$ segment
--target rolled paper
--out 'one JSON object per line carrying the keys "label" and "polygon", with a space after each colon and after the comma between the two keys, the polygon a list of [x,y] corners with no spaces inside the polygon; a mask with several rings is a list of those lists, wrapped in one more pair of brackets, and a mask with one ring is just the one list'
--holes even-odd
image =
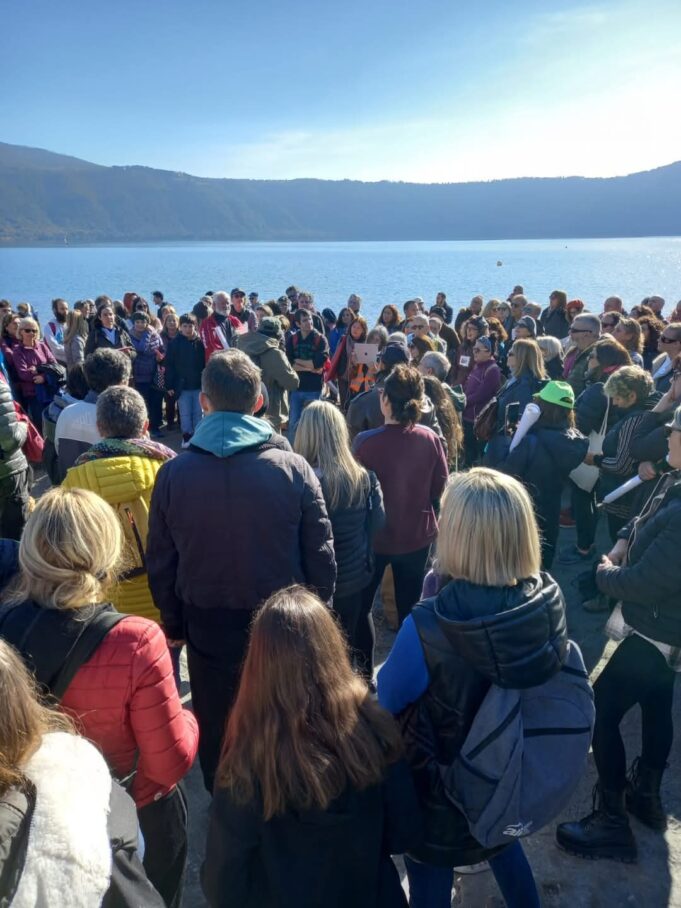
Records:
{"label": "rolled paper", "polygon": [[637,475],[636,475],[604,497],[603,500],[603,504],[610,504],[617,500],[643,483],[643,480]]}
{"label": "rolled paper", "polygon": [[538,420],[541,414],[541,409],[536,403],[528,403],[525,408],[522,416],[518,423],[517,427],[512,439],[510,446],[510,451],[513,451],[523,439],[529,430]]}

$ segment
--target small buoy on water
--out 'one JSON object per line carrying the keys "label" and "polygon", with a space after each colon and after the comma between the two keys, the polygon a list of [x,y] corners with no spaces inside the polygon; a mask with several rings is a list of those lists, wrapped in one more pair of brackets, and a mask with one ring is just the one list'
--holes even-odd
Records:
{"label": "small buoy on water", "polygon": [[501,260],[497,260],[497,267],[499,267],[503,265],[503,262]]}

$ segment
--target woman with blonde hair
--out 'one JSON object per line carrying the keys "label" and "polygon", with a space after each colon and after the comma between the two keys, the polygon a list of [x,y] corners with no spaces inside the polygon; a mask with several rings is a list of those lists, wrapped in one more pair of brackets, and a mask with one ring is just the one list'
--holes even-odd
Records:
{"label": "woman with blonde hair", "polygon": [[66,360],[66,366],[68,370],[83,362],[85,357],[85,346],[89,333],[89,326],[87,320],[79,310],[74,309],[68,312],[66,319],[66,327],[64,337],[64,352]]}
{"label": "woman with blonde hair", "polygon": [[19,322],[18,333],[20,343],[13,348],[13,365],[16,372],[23,401],[31,419],[40,432],[42,425],[42,411],[53,399],[55,391],[45,374],[50,365],[56,366],[57,362],[47,343],[40,338],[40,326],[34,318],[26,317]]}
{"label": "woman with blonde hair", "polygon": [[365,681],[352,671],[343,637],[327,607],[312,593],[297,585],[274,594],[256,614],[236,699],[227,724],[222,755],[217,774],[201,882],[210,908],[272,908],[285,905],[300,908],[396,908],[407,905],[390,853],[399,853],[419,838],[420,822],[412,782],[402,761],[399,732],[391,717],[373,700]]}
{"label": "woman with blonde hair", "polygon": [[540,573],[540,541],[530,497],[519,481],[482,467],[452,476],[443,495],[434,569],[425,580],[424,597],[401,626],[390,655],[378,675],[378,701],[395,715],[403,713],[403,734],[424,817],[425,833],[422,843],[406,856],[411,908],[443,908],[450,905],[454,868],[488,860],[507,905],[517,908],[539,908],[539,899],[531,870],[518,840],[505,848],[485,849],[471,836],[466,819],[444,791],[445,768],[453,765],[491,683],[515,690],[542,684],[559,672],[567,654],[565,607],[559,587],[549,575]]}
{"label": "woman with blonde hair", "polygon": [[371,582],[374,567],[373,536],[384,525],[385,517],[381,488],[375,474],[358,463],[352,455],[347,425],[338,408],[327,402],[313,401],[303,411],[296,435],[294,450],[308,461],[319,478],[333,531],[334,547],[338,573],[332,607],[338,616],[352,651],[356,648],[364,588]]}
{"label": "woman with blonde hair", "polygon": [[[75,734],[72,722],[66,715],[42,704],[35,680],[13,648],[0,639],[0,697],[4,705],[0,717],[0,889],[3,904],[21,908],[52,908],[56,894],[62,908],[88,908],[92,905],[123,905],[123,899],[134,895],[139,905],[160,906],[163,902],[148,882],[137,854],[138,826],[133,804],[121,788],[113,782],[104,759],[90,742]],[[59,843],[58,849],[44,847],[48,838]]]}
{"label": "woman with blonde hair", "polygon": [[547,381],[547,377],[542,354],[536,340],[528,338],[516,340],[508,353],[508,365],[511,375],[497,395],[497,412],[495,433],[488,444],[484,457],[484,465],[493,467],[504,457],[516,426],[522,415],[526,406]]}
{"label": "woman with blonde hair", "polygon": [[[109,602],[110,591],[119,572],[123,541],[120,525],[111,507],[91,491],[56,488],[42,496],[26,524],[19,548],[20,575],[3,596],[4,609],[0,614],[0,636],[17,647],[49,691],[54,688],[64,710],[76,719],[85,736],[98,746],[118,779],[128,778],[146,845],[144,864],[149,877],[170,907],[180,905],[186,854],[186,804],[178,783],[191,766],[197,750],[198,728],[192,713],[183,709],[177,694],[169,652],[162,629],[153,621],[135,616],[118,617]],[[95,636],[95,645],[79,665],[73,663],[73,647],[82,647],[86,635]]]}
{"label": "woman with blonde hair", "polygon": [[644,368],[643,355],[642,357],[644,342],[642,329],[639,323],[636,319],[628,317],[620,317],[612,332],[614,338],[629,352],[634,365]]}

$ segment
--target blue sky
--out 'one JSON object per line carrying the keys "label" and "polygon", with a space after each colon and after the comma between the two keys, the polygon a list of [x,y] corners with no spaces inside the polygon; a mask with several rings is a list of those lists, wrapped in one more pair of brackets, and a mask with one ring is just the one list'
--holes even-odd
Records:
{"label": "blue sky", "polygon": [[442,182],[534,175],[610,176],[658,166],[681,158],[681,0],[647,0],[586,3],[527,0],[211,0],[118,0],[114,3],[73,0],[0,0],[0,140],[38,146],[105,164],[141,164],[215,177],[377,179]]}

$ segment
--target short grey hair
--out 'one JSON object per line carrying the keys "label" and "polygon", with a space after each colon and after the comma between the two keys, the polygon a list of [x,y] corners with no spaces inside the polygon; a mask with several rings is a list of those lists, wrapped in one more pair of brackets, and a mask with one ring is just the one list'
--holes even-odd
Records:
{"label": "short grey hair", "polygon": [[447,357],[441,352],[427,352],[422,358],[420,364],[424,370],[431,369],[436,378],[444,382],[451,368],[451,364]]}
{"label": "short grey hair", "polygon": [[101,393],[97,400],[96,409],[96,420],[98,429],[103,438],[117,438],[130,439],[142,437],[147,419],[147,410],[143,397],[136,391],[128,386],[120,385],[110,387]]}
{"label": "short grey hair", "polygon": [[582,312],[575,316],[573,320],[573,326],[578,322],[588,327],[595,336],[600,336],[601,330],[601,325],[599,317],[595,314]]}

